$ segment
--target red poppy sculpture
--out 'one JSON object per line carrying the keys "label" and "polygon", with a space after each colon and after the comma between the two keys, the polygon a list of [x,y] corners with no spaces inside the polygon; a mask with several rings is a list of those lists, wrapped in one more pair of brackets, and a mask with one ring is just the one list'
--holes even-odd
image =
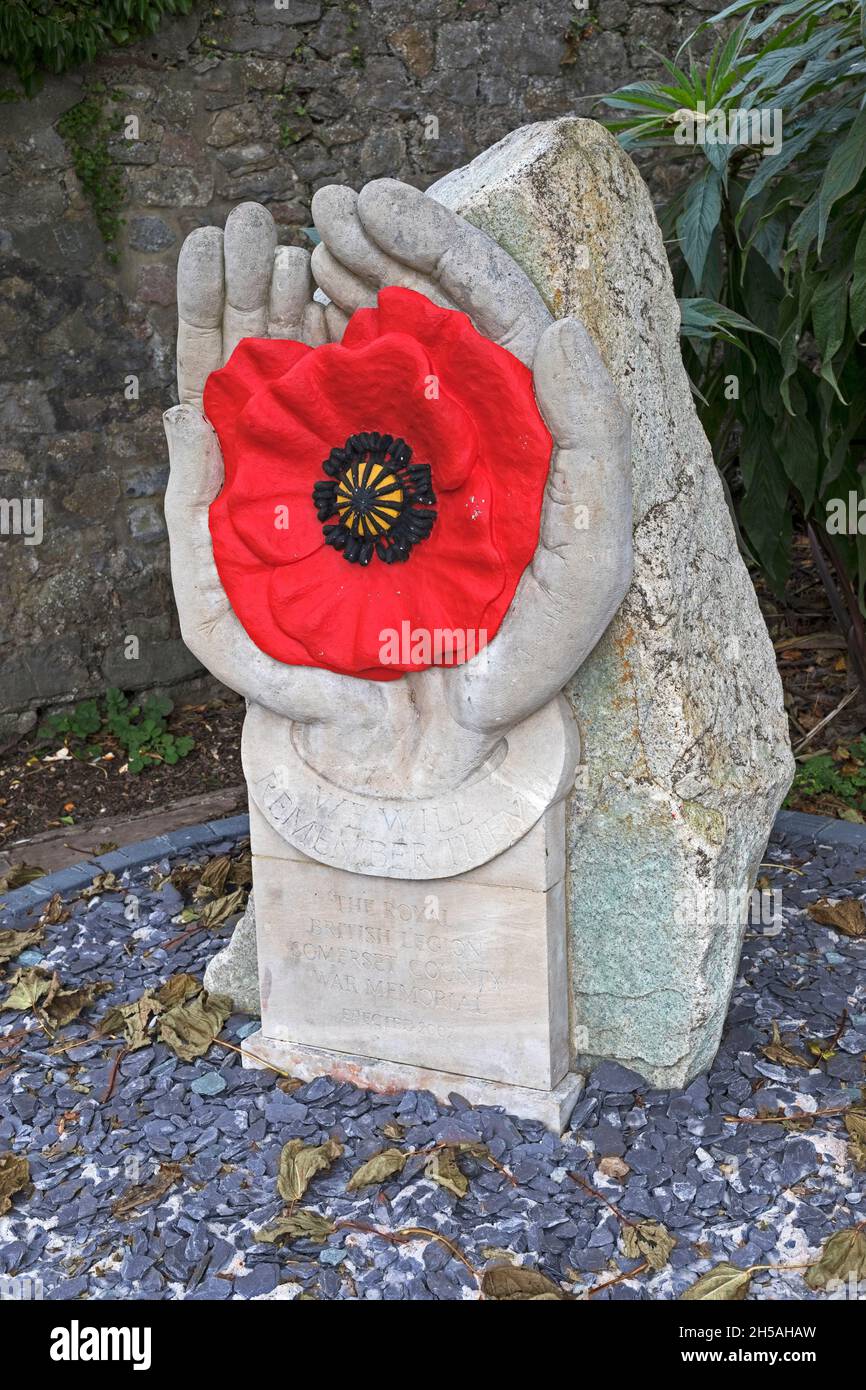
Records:
{"label": "red poppy sculpture", "polygon": [[440,662],[433,660],[430,645],[403,642],[396,652],[388,633],[469,633],[470,655],[496,633],[536,547],[552,442],[535,401],[531,372],[517,358],[477,333],[466,314],[438,307],[414,290],[382,289],[375,309],[361,309],[351,317],[341,343],[311,348],[286,339],[245,339],[206,383],[203,409],[218,434],[224,457],[225,483],[209,512],[216,567],[234,611],[259,649],[288,664],[316,666],[366,679],[390,680]]}

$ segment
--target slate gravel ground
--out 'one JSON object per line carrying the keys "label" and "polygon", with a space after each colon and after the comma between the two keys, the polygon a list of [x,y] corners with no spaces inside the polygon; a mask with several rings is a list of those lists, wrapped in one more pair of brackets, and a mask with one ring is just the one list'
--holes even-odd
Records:
{"label": "slate gravel ground", "polygon": [[[715,1263],[795,1265],[814,1258],[827,1235],[866,1219],[866,1174],[852,1167],[839,1118],[826,1116],[802,1134],[774,1123],[732,1124],[725,1117],[826,1109],[859,1097],[866,1043],[866,939],[847,939],[811,920],[804,906],[824,895],[866,894],[861,851],[776,836],[765,859],[801,870],[763,869],[771,888],[782,888],[782,924],[749,929],[721,1050],[710,1073],[682,1091],[657,1091],[617,1064],[598,1066],[561,1141],[534,1123],[464,1103],[442,1108],[427,1092],[375,1095],[322,1077],[288,1095],[272,1073],[244,1071],[236,1053],[216,1045],[198,1063],[184,1064],[161,1043],[124,1057],[105,1103],[118,1046],[91,1043],[63,1055],[51,1055],[52,1040],[32,1021],[16,1069],[0,1083],[0,1150],[29,1156],[33,1185],[0,1220],[0,1272],[40,1279],[45,1299],[233,1299],[272,1298],[448,1300],[478,1298],[478,1280],[443,1242],[423,1235],[401,1243],[359,1230],[339,1230],[322,1245],[301,1241],[280,1249],[253,1239],[284,1208],[275,1184],[281,1146],[294,1137],[313,1145],[336,1135],[346,1148],[334,1167],[315,1176],[301,1203],[331,1217],[394,1232],[410,1226],[440,1233],[478,1271],[509,1258],[543,1272],[573,1295],[626,1274],[596,1299],[673,1299]],[[167,951],[163,944],[179,935],[180,894],[169,884],[152,891],[153,869],[127,875],[127,893],[74,901],[70,921],[49,928],[41,953],[66,984],[111,979],[113,990],[62,1037],[89,1036],[101,1011],[184,969],[198,976],[225,936],[203,932]],[[399,1179],[347,1194],[350,1172],[383,1146],[418,1147],[458,1139],[481,1140],[514,1180],[476,1159],[461,1157],[470,1192],[461,1200],[423,1175],[423,1159],[410,1160]],[[574,1172],[629,1220],[657,1219],[678,1239],[665,1268],[628,1277],[640,1262],[623,1254],[620,1217],[569,1175]],[[774,1020],[802,1051],[805,1038],[833,1036],[845,1009],[848,1018],[831,1059],[810,1070],[782,1067],[762,1057]],[[122,1194],[172,1160],[183,1175],[157,1203],[121,1220],[110,1209]],[[814,1299],[799,1270],[755,1273],[750,1299]],[[236,1045],[256,1024],[233,1014],[220,1036]],[[598,1167],[604,1158],[621,1158],[630,1170],[615,1182]],[[3,1013],[0,1037],[22,1026],[23,1014]],[[395,1142],[382,1128],[396,1124],[406,1130]],[[37,964],[41,952],[30,950],[22,963]],[[0,1052],[0,1075],[10,1053]]]}

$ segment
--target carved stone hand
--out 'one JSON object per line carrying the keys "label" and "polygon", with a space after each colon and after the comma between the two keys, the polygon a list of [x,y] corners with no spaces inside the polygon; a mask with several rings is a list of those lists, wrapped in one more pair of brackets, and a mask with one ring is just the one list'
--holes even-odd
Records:
{"label": "carved stone hand", "polygon": [[[556,696],[593,649],[630,583],[632,530],[629,423],[597,351],[583,326],[573,318],[554,322],[535,289],[516,263],[489,237],[421,192],[393,180],[377,180],[358,193],[339,186],[322,189],[313,199],[313,216],[322,240],[310,257],[299,248],[278,248],[271,214],[257,204],[244,204],[230,213],[224,233],[212,226],[194,231],[183,246],[178,269],[178,384],[181,403],[164,417],[172,468],[166,503],[175,596],[185,643],[212,673],[249,700],[243,755],[253,795],[274,827],[292,841],[292,829],[271,808],[282,792],[303,784],[314,801],[325,787],[400,807],[425,806],[456,793],[478,806],[519,788],[524,806],[451,872],[485,860],[519,838],[569,783],[577,756],[573,719]],[[538,405],[554,441],[538,546],[498,632],[486,648],[463,665],[425,670],[385,684],[277,662],[256,647],[232,611],[215,569],[207,512],[223,481],[223,465],[216,434],[200,412],[204,382],[244,337],[289,337],[314,345],[339,340],[348,317],[391,284],[417,290],[441,305],[468,313],[477,330],[531,366]],[[364,867],[345,846],[323,850],[305,841],[305,852],[341,867]],[[409,877],[433,875],[423,863],[401,870]],[[313,300],[314,278],[331,302],[326,307]],[[390,872],[379,863],[366,871]]]}

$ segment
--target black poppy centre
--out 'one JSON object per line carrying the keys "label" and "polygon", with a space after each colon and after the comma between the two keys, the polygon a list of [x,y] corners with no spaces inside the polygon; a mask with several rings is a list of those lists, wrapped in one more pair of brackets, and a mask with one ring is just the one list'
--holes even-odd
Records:
{"label": "black poppy centre", "polygon": [[351,562],[367,566],[375,553],[384,563],[407,561],[414,546],[429,536],[437,515],[429,465],[412,463],[412,450],[404,440],[372,431],[351,436],[342,447],[334,448],[322,466],[327,478],[314,484],[313,499],[326,541]]}

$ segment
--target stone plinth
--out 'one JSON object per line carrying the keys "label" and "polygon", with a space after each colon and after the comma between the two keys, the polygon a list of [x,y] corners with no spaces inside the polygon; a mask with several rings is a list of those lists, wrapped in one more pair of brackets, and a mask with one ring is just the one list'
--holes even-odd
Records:
{"label": "stone plinth", "polygon": [[323,1071],[381,1089],[426,1088],[445,1101],[453,1091],[476,1103],[498,1104],[561,1129],[581,1087],[580,1078],[570,1073],[564,895],[564,804],[560,801],[510,850],[476,869],[448,878],[410,881],[348,872],[318,863],[282,840],[253,804],[250,808],[263,1031],[244,1042],[245,1062],[269,1061],[305,1078]]}

